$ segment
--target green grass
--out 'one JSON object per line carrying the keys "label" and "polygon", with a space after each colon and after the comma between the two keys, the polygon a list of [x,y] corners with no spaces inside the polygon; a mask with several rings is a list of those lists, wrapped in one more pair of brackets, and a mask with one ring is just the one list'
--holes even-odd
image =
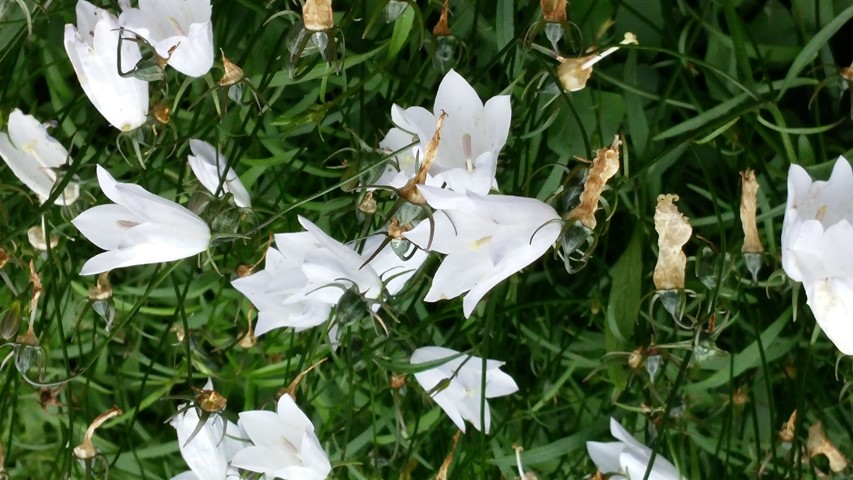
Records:
{"label": "green grass", "polygon": [[[344,333],[340,349],[330,352],[323,327],[297,333],[282,329],[263,335],[251,349],[237,345],[255,311],[229,283],[238,266],[259,262],[272,233],[299,232],[298,213],[344,243],[379,228],[395,196],[376,192],[381,211],[371,216],[357,211],[364,192],[342,190],[351,176],[386,161],[376,145],[391,126],[391,105],[431,107],[441,75],[432,57],[441,2],[418,2],[393,24],[384,22],[382,1],[335,2],[336,17],[347,51],[340,74],[319,61],[294,80],[287,71],[289,16],[269,17],[283,9],[300,10],[291,1],[213,1],[214,45],[241,68],[259,94],[260,110],[246,86],[239,105],[215,86],[222,72],[219,56],[209,76],[191,81],[170,69],[166,82],[151,85],[152,99],[172,105],[170,125],[140,129],[145,169],[130,151],[131,137],[120,140],[83,94],[62,45],[63,25],[74,20],[74,1],[22,2],[32,18],[32,35],[19,3],[0,0],[0,120],[15,108],[58,125],[51,134],[70,150],[83,194],[71,208],[41,205],[5,166],[0,167],[0,245],[12,258],[3,270],[19,294],[0,286],[0,308],[30,301],[28,262],[33,261],[43,284],[34,328],[44,352],[44,382],[62,382],[55,406],[40,407],[38,395],[10,361],[0,372],[0,437],[9,478],[84,478],[73,451],[93,418],[115,405],[125,412],[98,430],[94,440],[113,479],[164,479],[186,470],[169,418],[180,403],[162,396],[192,394],[210,376],[228,401],[227,416],[236,422],[238,411],[271,408],[275,393],[320,359],[328,360],[303,378],[296,392],[299,405],[310,417],[340,479],[433,479],[453,445],[454,425],[409,375],[405,388],[391,389],[392,374],[411,371],[407,357],[418,346],[440,345],[503,361],[521,389],[516,394],[491,400],[492,431],[488,436],[469,428],[456,447],[448,478],[517,478],[513,445],[522,445],[524,468],[546,479],[581,478],[596,471],[584,448],[587,440],[607,441],[610,415],[678,466],[687,478],[816,478],[827,462],[804,454],[808,427],[821,420],[830,439],[848,456],[853,428],[849,390],[850,364],[817,328],[802,291],[778,274],[788,165],[799,163],[824,180],[838,154],[851,153],[850,95],[836,71],[853,61],[849,44],[853,2],[845,0],[572,1],[568,9],[574,43],[560,42],[564,57],[618,43],[629,30],[640,40],[598,63],[585,90],[566,94],[555,87],[557,61],[523,43],[527,29],[541,17],[537,2],[451,0],[450,26],[458,43],[456,70],[484,97],[511,94],[513,113],[509,139],[500,156],[498,178],[502,193],[547,199],[557,192],[570,170],[621,134],[624,138],[623,165],[606,196],[614,210],[585,269],[570,275],[552,252],[492,290],[470,319],[463,318],[461,300],[422,302],[439,259],[433,257],[405,290],[380,311],[388,336],[367,315]],[[84,261],[99,251],[69,223],[82,210],[107,201],[97,186],[94,165],[103,165],[120,181],[130,182],[185,205],[199,186],[185,165],[191,137],[220,146],[253,196],[254,211],[241,217],[214,217],[246,237],[226,239],[196,259],[112,272],[116,318],[112,329],[87,305],[86,292],[96,279],[77,275]],[[695,232],[689,244],[686,311],[696,328],[679,328],[653,298],[652,272],[657,248],[652,216],[658,194],[675,193]],[[767,255],[755,286],[740,257],[739,170],[754,169],[759,180],[759,230]],[[25,234],[41,218],[60,243],[48,252],[34,251]],[[795,409],[798,413],[793,447],[783,444],[777,433]],[[628,366],[631,351],[642,352],[647,368]],[[660,361],[653,379],[648,372],[649,361]],[[532,42],[549,47],[542,32]]]}

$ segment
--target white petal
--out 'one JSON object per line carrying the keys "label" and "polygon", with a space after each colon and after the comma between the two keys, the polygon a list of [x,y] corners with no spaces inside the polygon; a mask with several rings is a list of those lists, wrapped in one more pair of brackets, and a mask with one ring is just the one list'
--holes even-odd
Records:
{"label": "white petal", "polygon": [[[46,128],[33,117],[22,113],[19,109],[14,109],[9,116],[8,127],[8,140],[5,134],[0,133],[0,155],[15,175],[43,201],[49,197],[58,179],[54,168],[65,165],[68,160],[68,151],[48,134]],[[71,205],[79,195],[79,185],[75,182],[70,182],[63,193],[53,202],[58,205]]]}
{"label": "white petal", "polygon": [[84,265],[83,274],[91,274],[126,266],[148,264],[176,260],[200,253],[208,247],[210,240],[210,231],[205,222],[183,207],[148,192],[136,185],[118,183],[105,169],[98,167],[98,175],[102,190],[118,205],[102,205],[84,212],[73,221],[83,233],[99,246],[110,251],[95,257]]}
{"label": "white petal", "polygon": [[123,12],[120,21],[127,28],[139,34],[154,46],[160,56],[169,59],[168,64],[183,74],[193,77],[201,77],[209,71],[213,63],[213,44],[210,1],[206,0],[185,0],[180,2],[157,0],[140,0],[138,9],[130,9]]}
{"label": "white petal", "polygon": [[[195,474],[201,478],[212,479],[221,479],[225,477],[228,464],[226,457],[224,438],[223,419],[217,415],[209,417],[197,434],[190,441],[190,437],[197,427],[200,419],[195,408],[191,407],[183,413],[178,414],[172,419],[171,424],[176,430],[181,454],[187,464]],[[237,433],[232,431],[231,434]]]}
{"label": "white petal", "polygon": [[853,324],[851,320],[853,314],[853,276],[844,278],[831,278],[805,284],[808,304],[821,328],[840,351],[846,355],[853,355]]}
{"label": "white petal", "polygon": [[115,204],[107,204],[93,207],[83,212],[72,220],[72,224],[86,237],[101,249],[110,250],[119,248],[123,234],[134,224],[141,224],[144,220],[136,216],[123,206]]}
{"label": "white petal", "polygon": [[[209,143],[194,139],[190,139],[190,144],[193,155],[188,155],[188,161],[194,174],[208,191],[215,194],[219,189],[222,172],[227,167],[227,159]],[[236,205],[245,208],[251,208],[251,200],[248,192],[232,168],[226,171],[221,193],[228,192],[232,193]]]}
{"label": "white petal", "polygon": [[588,452],[594,463],[597,469],[603,473],[617,473],[622,469],[619,461],[619,456],[624,448],[624,444],[620,442],[598,442],[588,441],[586,444]]}
{"label": "white petal", "polygon": [[[93,28],[87,28],[82,35],[74,25],[69,24],[65,26],[64,44],[82,88],[98,111],[115,127],[123,131],[130,131],[145,123],[148,109],[148,87],[147,82],[131,77],[123,78],[117,72],[119,27],[117,18],[104,10],[92,7],[81,1],[78,5],[78,24],[83,28],[92,24],[92,16],[99,17]],[[138,45],[131,41],[124,41],[121,46],[123,71],[130,71],[141,58]]]}
{"label": "white petal", "polygon": [[277,449],[273,447],[261,446],[249,446],[239,451],[234,457],[231,463],[234,467],[254,472],[261,473],[268,475],[272,478],[279,470],[286,467],[294,462],[299,462],[295,455],[289,456],[284,455]]}

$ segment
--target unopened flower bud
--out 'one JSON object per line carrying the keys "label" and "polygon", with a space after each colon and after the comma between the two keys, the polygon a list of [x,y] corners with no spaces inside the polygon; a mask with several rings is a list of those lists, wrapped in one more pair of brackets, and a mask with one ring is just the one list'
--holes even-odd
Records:
{"label": "unopened flower bud", "polygon": [[358,207],[361,212],[368,214],[372,214],[376,212],[377,208],[377,202],[373,197],[372,192],[367,192],[364,198],[360,203]]}
{"label": "unopened flower bud", "polygon": [[221,54],[223,63],[224,73],[218,84],[223,87],[234,85],[244,78],[244,73],[242,69],[231,61],[224,55],[224,51],[221,50]]}
{"label": "unopened flower bud", "polygon": [[161,124],[166,124],[170,123],[171,118],[170,113],[170,108],[166,105],[162,103],[158,102],[152,108],[152,114],[157,121]]}
{"label": "unopened flower bud", "polygon": [[437,37],[448,36],[452,35],[449,25],[448,21],[449,5],[449,0],[445,0],[441,12],[440,17],[437,23],[434,27],[432,33]]}
{"label": "unopened flower bud", "polygon": [[658,291],[664,290],[683,289],[685,284],[685,270],[687,259],[681,248],[689,240],[692,233],[692,229],[687,218],[680,213],[673,202],[679,200],[677,195],[668,194],[659,196],[654,216],[655,228],[658,234],[658,244],[659,250],[657,263],[654,271],[653,278],[655,286]]}
{"label": "unopened flower bud", "polygon": [[740,215],[744,237],[744,243],[741,251],[742,251],[747,268],[752,275],[753,282],[757,282],[757,277],[761,264],[761,255],[764,251],[759,237],[756,220],[757,204],[757,193],[759,186],[752,170],[747,170],[741,173],[742,185],[742,195],[740,207]]}
{"label": "unopened flower bud", "polygon": [[306,0],[303,5],[302,10],[303,18],[303,22],[306,29],[314,32],[330,30],[334,27],[332,0]]}
{"label": "unopened flower bud", "polygon": [[394,373],[391,377],[390,385],[392,389],[396,390],[401,388],[405,386],[406,382],[406,374],[400,374]]}
{"label": "unopened flower bud", "polygon": [[787,443],[791,443],[795,436],[795,428],[797,416],[797,410],[794,410],[790,416],[788,420],[782,427],[779,432],[779,436],[782,441]]}
{"label": "unopened flower bud", "polygon": [[113,290],[108,278],[109,272],[101,272],[98,276],[95,286],[89,289],[87,293],[89,300],[93,301],[98,300],[104,300],[112,297]]}
{"label": "unopened flower bud", "polygon": [[644,362],[644,356],[641,348],[637,348],[629,354],[627,363],[630,368],[635,369],[639,368],[639,367],[643,366]]}
{"label": "unopened flower bud", "polygon": [[9,340],[17,335],[21,324],[21,305],[19,301],[13,301],[4,314],[1,322],[0,320],[0,336],[5,340]]}
{"label": "unopened flower bud", "polygon": [[580,204],[571,211],[566,217],[567,221],[576,220],[589,229],[595,229],[597,222],[594,214],[598,208],[600,198],[607,181],[615,175],[619,168],[620,157],[619,150],[621,139],[615,135],[611,147],[598,149],[596,155],[588,172],[584,184],[583,191],[580,196]]}
{"label": "unopened flower bud", "polygon": [[383,11],[386,23],[391,23],[397,20],[402,14],[409,5],[407,2],[399,0],[389,0],[385,6]]}
{"label": "unopened flower bud", "polygon": [[540,6],[543,18],[546,22],[555,23],[562,23],[567,21],[566,6],[568,1],[564,0],[540,0]]}
{"label": "unopened flower bud", "polygon": [[[44,230],[38,226],[29,228],[27,234],[29,243],[38,250],[45,251],[49,248],[46,240]],[[52,249],[58,247],[59,237],[55,235],[50,235],[50,248]]]}

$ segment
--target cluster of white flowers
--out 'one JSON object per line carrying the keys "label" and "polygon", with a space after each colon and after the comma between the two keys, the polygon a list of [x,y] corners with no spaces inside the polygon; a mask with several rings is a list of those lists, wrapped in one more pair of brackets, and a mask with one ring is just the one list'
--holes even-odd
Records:
{"label": "cluster of white flowers", "polygon": [[821,328],[841,352],[846,355],[853,355],[853,334],[850,327],[853,313],[853,256],[848,253],[848,246],[853,244],[853,170],[847,160],[842,156],[836,160],[829,181],[813,181],[805,169],[798,165],[791,165],[788,174],[788,195],[782,233],[782,262],[784,270],[791,279],[802,283],[806,292],[808,304]]}
{"label": "cluster of white flowers", "polygon": [[77,25],[67,24],[65,28],[64,44],[81,86],[92,103],[110,124],[122,131],[134,130],[146,122],[149,105],[148,81],[132,75],[142,58],[139,42],[144,41],[156,50],[156,54],[181,73],[194,77],[204,76],[213,65],[213,42],[210,0],[139,0],[139,8],[131,8],[129,0],[120,2],[123,11],[119,17],[84,0],[79,0],[76,7]]}
{"label": "cluster of white flowers", "polygon": [[[197,406],[182,405],[180,412],[173,417],[170,423],[176,429],[181,453],[190,470],[174,476],[171,480],[214,480],[240,478],[239,469],[266,475],[270,478],[280,478],[286,480],[325,480],[331,470],[331,465],[314,431],[313,424],[297,405],[291,395],[283,394],[277,404],[277,412],[262,410],[240,412],[238,425],[225,419],[220,411],[203,419]],[[203,391],[213,391],[213,382],[209,379]]]}
{"label": "cluster of white flowers", "polygon": [[[420,204],[430,214],[411,219],[396,235],[387,235],[397,248],[386,248],[386,234],[374,234],[361,241],[342,243],[302,216],[297,219],[305,231],[275,234],[275,244],[266,251],[264,268],[231,282],[259,311],[254,331],[258,337],[278,328],[291,328],[298,332],[327,323],[332,346],[337,346],[343,319],[341,304],[351,293],[365,302],[367,315],[376,315],[381,303],[400,293],[433,253],[443,257],[423,301],[434,302],[462,297],[462,313],[467,319],[492,288],[543,256],[560,236],[564,221],[553,207],[537,199],[501,194],[496,176],[499,155],[507,140],[511,122],[510,96],[500,95],[483,102],[472,87],[457,73],[450,69],[439,86],[433,109],[393,106],[390,114],[395,125],[379,144],[387,153],[396,152],[376,180],[362,186],[368,189],[416,190]],[[102,116],[124,133],[143,126],[149,115],[148,81],[140,71],[146,53],[156,52],[157,60],[192,78],[206,75],[214,63],[210,0],[139,0],[138,8],[122,0],[120,16],[81,0],[76,7],[77,24],[65,26],[65,48],[84,92]],[[204,416],[195,406],[187,406],[170,421],[177,431],[181,452],[191,470],[173,477],[180,480],[240,477],[240,469],[282,479],[325,479],[333,469],[311,422],[288,393],[278,399],[277,411],[241,411],[237,425],[220,415]],[[113,203],[92,207],[71,220],[76,229],[104,252],[87,260],[80,273],[87,276],[129,266],[175,261],[207,251],[214,236],[207,222],[190,210],[134,184],[119,182],[100,164],[95,172],[102,191]],[[515,393],[520,386],[500,368],[504,363],[439,346],[418,347],[409,357],[417,383],[463,433],[467,422],[487,434],[491,427],[490,399]],[[80,181],[64,177],[61,170],[72,165],[69,154],[36,119],[15,109],[9,117],[7,134],[0,134],[0,156],[40,200],[68,206],[80,197]],[[187,162],[201,185],[214,195],[231,197],[236,208],[251,209],[251,196],[219,148],[199,139],[190,139]],[[601,471],[626,473],[635,477],[648,465],[651,450],[640,444],[614,421],[611,427],[619,445],[590,443],[590,453]],[[848,287],[842,282],[830,283],[837,275],[804,270],[806,249],[796,241],[785,240],[786,268],[796,268],[812,300]],[[660,456],[653,466],[653,478],[679,479],[676,469]],[[817,206],[806,214],[819,222],[839,216]],[[793,232],[796,222],[786,220],[786,232]],[[789,200],[789,210],[806,206]],[[845,178],[853,179],[847,165]]]}

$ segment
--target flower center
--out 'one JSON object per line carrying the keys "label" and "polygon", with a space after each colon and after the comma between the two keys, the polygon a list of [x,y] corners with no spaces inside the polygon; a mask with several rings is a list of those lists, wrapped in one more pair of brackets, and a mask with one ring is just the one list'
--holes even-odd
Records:
{"label": "flower center", "polygon": [[470,172],[474,170],[474,165],[472,160],[472,156],[471,135],[467,133],[462,135],[462,147],[463,153],[465,157],[467,170]]}
{"label": "flower center", "polygon": [[491,236],[487,236],[479,239],[471,243],[470,248],[472,250],[478,250],[485,245],[486,245],[490,242],[491,238]]}
{"label": "flower center", "polygon": [[117,226],[123,229],[129,229],[135,227],[139,225],[139,223],[127,220],[119,220],[115,222]]}
{"label": "flower center", "polygon": [[175,31],[177,33],[182,36],[186,36],[186,34],[181,27],[178,21],[173,17],[169,17],[168,19],[169,23]]}
{"label": "flower center", "polygon": [[816,220],[817,220],[822,223],[826,215],[828,209],[828,205],[822,205],[817,211],[815,216]]}

